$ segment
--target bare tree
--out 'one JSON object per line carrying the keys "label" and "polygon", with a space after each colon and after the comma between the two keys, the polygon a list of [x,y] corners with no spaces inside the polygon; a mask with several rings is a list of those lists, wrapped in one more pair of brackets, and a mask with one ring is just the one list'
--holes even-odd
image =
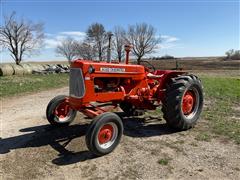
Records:
{"label": "bare tree", "polygon": [[239,60],[240,58],[240,50],[237,50],[231,49],[229,50],[225,53],[227,57],[225,58],[228,60]]}
{"label": "bare tree", "polygon": [[56,51],[57,54],[62,56],[66,57],[67,61],[68,59],[69,64],[70,64],[72,60],[76,57],[76,53],[77,45],[78,47],[77,41],[76,41],[72,38],[69,37],[61,41],[60,45],[57,46],[55,51]]}
{"label": "bare tree", "polygon": [[76,47],[76,56],[87,60],[92,60],[96,58],[97,56],[97,52],[96,47],[95,47],[88,41],[86,40],[82,43],[78,43]]}
{"label": "bare tree", "polygon": [[127,36],[127,41],[133,45],[133,54],[137,57],[137,61],[139,65],[142,57],[147,54],[153,53],[157,46],[157,45],[160,41],[160,39],[156,37],[156,29],[151,25],[149,25],[145,23],[140,23],[142,24],[138,24],[129,26]]}
{"label": "bare tree", "polygon": [[231,59],[231,57],[234,53],[234,49],[231,49],[229,50],[225,53],[227,57],[225,58],[227,59]]}
{"label": "bare tree", "polygon": [[98,53],[98,57],[100,61],[102,61],[106,48],[107,39],[107,35],[105,29],[103,25],[98,23],[93,23],[95,24],[90,25],[87,30],[87,39],[93,43],[96,48]]}
{"label": "bare tree", "polygon": [[118,59],[120,63],[121,62],[124,55],[124,46],[126,42],[125,38],[126,34],[126,32],[122,27],[118,26],[117,26],[115,27],[114,28],[114,39],[113,43],[114,49],[116,53],[117,59]]}
{"label": "bare tree", "polygon": [[14,11],[8,18],[7,15],[4,19],[4,23],[0,27],[0,46],[9,50],[11,54],[11,57],[15,60],[16,64],[20,64],[24,55],[33,55],[34,51],[36,54],[38,48],[43,44],[44,35],[43,30],[43,24],[41,23],[37,23],[35,24],[30,21],[25,20],[23,19],[19,20],[16,18],[16,14]]}

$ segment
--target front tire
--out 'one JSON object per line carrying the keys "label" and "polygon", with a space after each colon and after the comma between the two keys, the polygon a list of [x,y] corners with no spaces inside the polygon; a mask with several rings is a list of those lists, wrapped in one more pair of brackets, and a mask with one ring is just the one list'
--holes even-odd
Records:
{"label": "front tire", "polygon": [[198,120],[202,111],[203,103],[203,89],[200,81],[196,76],[192,75],[184,75],[186,76],[181,76],[174,78],[172,78],[170,83],[167,85],[165,97],[162,108],[163,114],[163,116],[169,126],[176,129],[181,130],[186,130],[190,128],[195,127],[194,126]]}
{"label": "front tire", "polygon": [[98,156],[101,156],[109,153],[113,151],[119,143],[121,139],[121,137],[123,133],[123,125],[120,117],[113,113],[107,112],[95,117],[90,126],[86,134],[86,143],[89,150],[94,154]]}
{"label": "front tire", "polygon": [[46,110],[46,115],[47,119],[51,125],[66,126],[68,125],[75,119],[77,111],[72,109],[71,108],[65,100],[65,98],[68,96],[63,95],[59,95],[52,99],[49,103]]}

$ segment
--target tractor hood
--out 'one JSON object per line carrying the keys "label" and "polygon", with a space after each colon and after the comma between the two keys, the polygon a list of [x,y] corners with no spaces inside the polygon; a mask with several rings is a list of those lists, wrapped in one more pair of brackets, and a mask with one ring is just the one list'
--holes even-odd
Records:
{"label": "tractor hood", "polygon": [[134,80],[136,80],[141,79],[145,77],[145,70],[144,66],[138,65],[120,64],[101,62],[96,62],[85,60],[76,60],[71,64],[71,68],[81,68],[83,72],[84,77],[89,75],[90,77],[92,74],[99,75],[102,77],[110,77],[108,76],[115,77],[130,77]]}

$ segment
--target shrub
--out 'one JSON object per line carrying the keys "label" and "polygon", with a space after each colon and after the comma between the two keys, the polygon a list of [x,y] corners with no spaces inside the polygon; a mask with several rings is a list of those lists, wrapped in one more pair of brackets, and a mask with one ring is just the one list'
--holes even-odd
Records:
{"label": "shrub", "polygon": [[153,57],[150,59],[155,60],[164,60],[171,59],[175,59],[174,56],[168,55],[166,53],[166,55],[159,57]]}
{"label": "shrub", "polygon": [[240,50],[237,50],[231,49],[225,53],[226,55],[226,60],[240,60]]}

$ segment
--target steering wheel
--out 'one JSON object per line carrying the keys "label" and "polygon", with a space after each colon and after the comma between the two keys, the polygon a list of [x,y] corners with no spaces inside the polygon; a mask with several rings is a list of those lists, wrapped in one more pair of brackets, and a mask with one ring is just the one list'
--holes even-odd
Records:
{"label": "steering wheel", "polygon": [[141,60],[140,63],[142,65],[151,73],[156,71],[156,69],[150,62],[143,60]]}

